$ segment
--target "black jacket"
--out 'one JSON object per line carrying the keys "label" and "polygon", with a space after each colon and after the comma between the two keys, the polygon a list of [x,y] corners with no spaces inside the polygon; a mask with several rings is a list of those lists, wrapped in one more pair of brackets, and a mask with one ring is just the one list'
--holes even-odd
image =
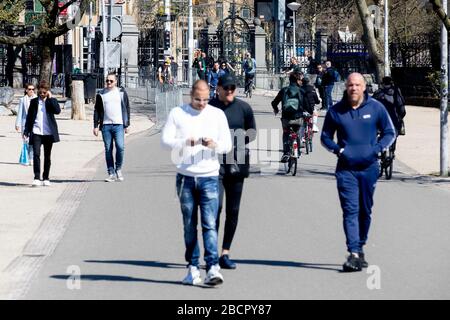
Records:
{"label": "black jacket", "polygon": [[[105,94],[105,89],[102,89],[96,96],[93,121],[94,121],[94,128],[99,127],[100,131],[102,129],[104,117],[104,107],[102,98],[101,94]],[[130,108],[129,103],[128,96],[124,88],[119,88],[121,99],[122,118],[123,122],[124,128],[127,128],[130,124]]]}
{"label": "black jacket", "polygon": [[320,101],[318,97],[315,89],[314,86],[307,84],[309,85],[302,85],[304,96],[308,104],[308,111],[311,115],[314,109],[315,105],[320,103]]}
{"label": "black jacket", "polygon": [[[53,138],[53,142],[58,142],[60,141],[57,123],[55,118],[55,114],[60,114],[61,110],[59,105],[57,99],[53,98],[48,98],[45,100],[46,116],[47,114],[48,124]],[[24,130],[24,136],[29,137],[33,134],[33,129],[37,114],[39,105],[39,97],[31,99],[29,107]]]}
{"label": "black jacket", "polygon": [[231,175],[226,164],[230,164],[230,160],[234,160],[239,166],[240,176],[244,178],[248,177],[250,164],[249,163],[249,151],[246,145],[256,139],[256,125],[253,111],[250,105],[244,101],[235,98],[233,102],[227,106],[216,97],[209,102],[209,104],[222,110],[227,118],[227,121],[232,134],[233,142],[233,151],[223,157],[220,173],[221,176],[227,176]]}
{"label": "black jacket", "polygon": [[379,89],[374,93],[372,97],[377,100],[381,102],[385,107],[388,112],[395,127],[399,131],[402,125],[402,121],[406,114],[405,101],[403,97],[399,88],[394,86],[387,88],[387,87]]}

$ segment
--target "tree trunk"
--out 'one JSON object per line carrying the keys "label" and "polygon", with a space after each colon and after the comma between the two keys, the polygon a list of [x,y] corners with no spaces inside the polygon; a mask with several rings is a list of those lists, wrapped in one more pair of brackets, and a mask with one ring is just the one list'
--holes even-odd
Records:
{"label": "tree trunk", "polygon": [[85,108],[84,89],[84,84],[82,80],[73,80],[71,85],[72,87],[72,111],[71,118],[74,120],[86,120]]}
{"label": "tree trunk", "polygon": [[51,36],[46,37],[42,39],[42,55],[41,59],[40,80],[44,80],[48,81],[51,85],[52,70],[53,58],[55,50],[55,37],[50,35]]}
{"label": "tree trunk", "polygon": [[374,63],[376,70],[375,72],[376,82],[380,83],[384,75],[384,60],[383,51],[380,49],[379,44],[375,37],[374,26],[371,15],[369,13],[366,1],[364,0],[355,0],[356,4],[363,28],[364,33],[363,40],[365,44],[368,49],[369,55],[370,60]]}

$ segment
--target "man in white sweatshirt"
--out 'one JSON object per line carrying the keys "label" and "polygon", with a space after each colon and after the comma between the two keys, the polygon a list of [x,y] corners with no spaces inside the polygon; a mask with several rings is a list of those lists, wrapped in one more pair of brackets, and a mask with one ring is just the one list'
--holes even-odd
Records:
{"label": "man in white sweatshirt", "polygon": [[162,133],[161,145],[172,149],[172,161],[176,164],[177,170],[176,182],[177,192],[180,202],[184,226],[185,258],[188,263],[188,274],[183,280],[183,284],[196,285],[202,283],[199,268],[200,251],[197,238],[198,208],[200,209],[200,214],[205,252],[205,258],[207,273],[205,284],[212,285],[222,284],[223,280],[218,262],[216,219],[218,211],[219,191],[218,179],[220,166],[218,155],[228,153],[232,147],[231,135],[227,120],[223,111],[208,104],[209,94],[209,88],[205,80],[199,80],[194,83],[191,93],[191,103],[173,109],[170,113]]}

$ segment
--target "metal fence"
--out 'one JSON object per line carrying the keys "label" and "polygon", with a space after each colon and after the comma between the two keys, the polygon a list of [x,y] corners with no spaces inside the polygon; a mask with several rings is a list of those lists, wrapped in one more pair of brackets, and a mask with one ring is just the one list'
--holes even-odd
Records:
{"label": "metal fence", "polygon": [[[266,41],[266,63],[269,74],[277,74],[289,68],[291,64],[290,61],[291,57],[294,56],[293,45],[292,43],[280,42],[274,42]],[[309,38],[304,38],[296,40],[296,51],[295,56],[297,57],[302,73],[311,73],[311,57],[316,47],[314,41]]]}
{"label": "metal fence", "polygon": [[181,106],[183,103],[183,89],[175,86],[165,88],[165,91],[156,91],[155,98],[156,113],[155,118],[157,126],[162,126],[166,121],[170,112],[174,107]]}

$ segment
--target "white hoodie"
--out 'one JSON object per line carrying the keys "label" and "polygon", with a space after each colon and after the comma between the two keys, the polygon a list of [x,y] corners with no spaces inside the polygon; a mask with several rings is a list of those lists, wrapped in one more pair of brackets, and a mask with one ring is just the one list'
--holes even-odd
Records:
{"label": "white hoodie", "polygon": [[[176,164],[177,172],[184,175],[194,177],[201,177],[218,176],[220,167],[218,159],[218,154],[228,153],[232,147],[231,135],[227,120],[223,111],[208,104],[202,111],[197,110],[188,104],[172,109],[162,132],[161,143],[163,147],[171,148],[172,152],[171,156],[172,162]],[[202,138],[211,138],[216,144],[216,148],[213,150],[200,144],[193,146],[187,146],[186,140],[193,137],[196,141]]]}

